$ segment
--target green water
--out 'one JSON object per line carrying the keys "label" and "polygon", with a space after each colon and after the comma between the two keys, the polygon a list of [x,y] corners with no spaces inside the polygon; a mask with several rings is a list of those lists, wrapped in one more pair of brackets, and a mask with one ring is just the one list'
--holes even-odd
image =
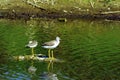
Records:
{"label": "green water", "polygon": [[[76,20],[72,20],[74,21],[69,20],[65,23],[59,22],[55,20],[31,20],[27,21],[21,20],[2,20],[1,18],[0,23],[0,80],[120,80],[120,27],[120,22],[102,21],[98,21]],[[47,55],[47,49],[44,49],[40,46],[43,42],[55,39],[56,36],[59,36],[61,39],[60,45],[55,49],[54,50],[54,56],[58,59],[66,61],[62,63],[58,62],[51,63],[47,62],[43,62],[35,60],[36,61],[28,60],[22,60],[20,61],[13,59],[13,56],[18,56],[31,55],[31,49],[29,48],[25,48],[25,45],[31,40],[37,40],[39,44],[38,45],[35,49],[35,53],[38,54],[43,54]],[[37,70],[32,72],[30,71],[31,67]],[[49,64],[50,66],[48,71],[48,68]]]}

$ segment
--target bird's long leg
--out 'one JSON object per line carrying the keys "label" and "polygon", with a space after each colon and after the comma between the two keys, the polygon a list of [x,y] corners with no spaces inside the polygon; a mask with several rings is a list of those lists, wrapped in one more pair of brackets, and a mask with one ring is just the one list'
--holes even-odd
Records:
{"label": "bird's long leg", "polygon": [[51,49],[49,49],[48,52],[48,57],[51,58],[50,53]]}
{"label": "bird's long leg", "polygon": [[34,56],[34,48],[32,48],[32,56]]}
{"label": "bird's long leg", "polygon": [[52,59],[54,59],[54,57],[53,50],[51,51],[52,55]]}

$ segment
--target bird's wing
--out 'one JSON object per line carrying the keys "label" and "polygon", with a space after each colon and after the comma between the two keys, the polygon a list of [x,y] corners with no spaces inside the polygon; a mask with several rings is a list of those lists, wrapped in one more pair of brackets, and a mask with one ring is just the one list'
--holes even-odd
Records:
{"label": "bird's wing", "polygon": [[55,44],[55,40],[47,42],[46,42],[41,46],[53,46]]}

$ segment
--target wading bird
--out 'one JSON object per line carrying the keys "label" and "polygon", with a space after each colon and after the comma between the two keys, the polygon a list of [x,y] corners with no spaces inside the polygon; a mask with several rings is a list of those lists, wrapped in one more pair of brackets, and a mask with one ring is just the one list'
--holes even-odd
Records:
{"label": "wading bird", "polygon": [[[55,38],[57,39],[47,42],[43,43],[42,46],[43,48],[50,49],[48,51],[48,55],[50,59],[51,57],[52,54],[52,59],[54,59],[53,53],[53,49],[57,47],[58,46],[60,42],[60,38],[58,37]],[[52,48],[52,52],[51,50]]]}
{"label": "wading bird", "polygon": [[34,57],[34,48],[37,47],[38,43],[37,41],[29,41],[29,42],[26,46],[26,47],[30,47],[32,50],[32,54]]}

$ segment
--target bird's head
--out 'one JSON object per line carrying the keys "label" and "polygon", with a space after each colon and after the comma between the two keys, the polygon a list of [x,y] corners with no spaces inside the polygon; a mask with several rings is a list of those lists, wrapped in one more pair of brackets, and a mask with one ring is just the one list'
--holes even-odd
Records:
{"label": "bird's head", "polygon": [[29,43],[32,43],[34,41],[29,41]]}
{"label": "bird's head", "polygon": [[60,37],[59,38],[57,35],[56,40],[61,40]]}

